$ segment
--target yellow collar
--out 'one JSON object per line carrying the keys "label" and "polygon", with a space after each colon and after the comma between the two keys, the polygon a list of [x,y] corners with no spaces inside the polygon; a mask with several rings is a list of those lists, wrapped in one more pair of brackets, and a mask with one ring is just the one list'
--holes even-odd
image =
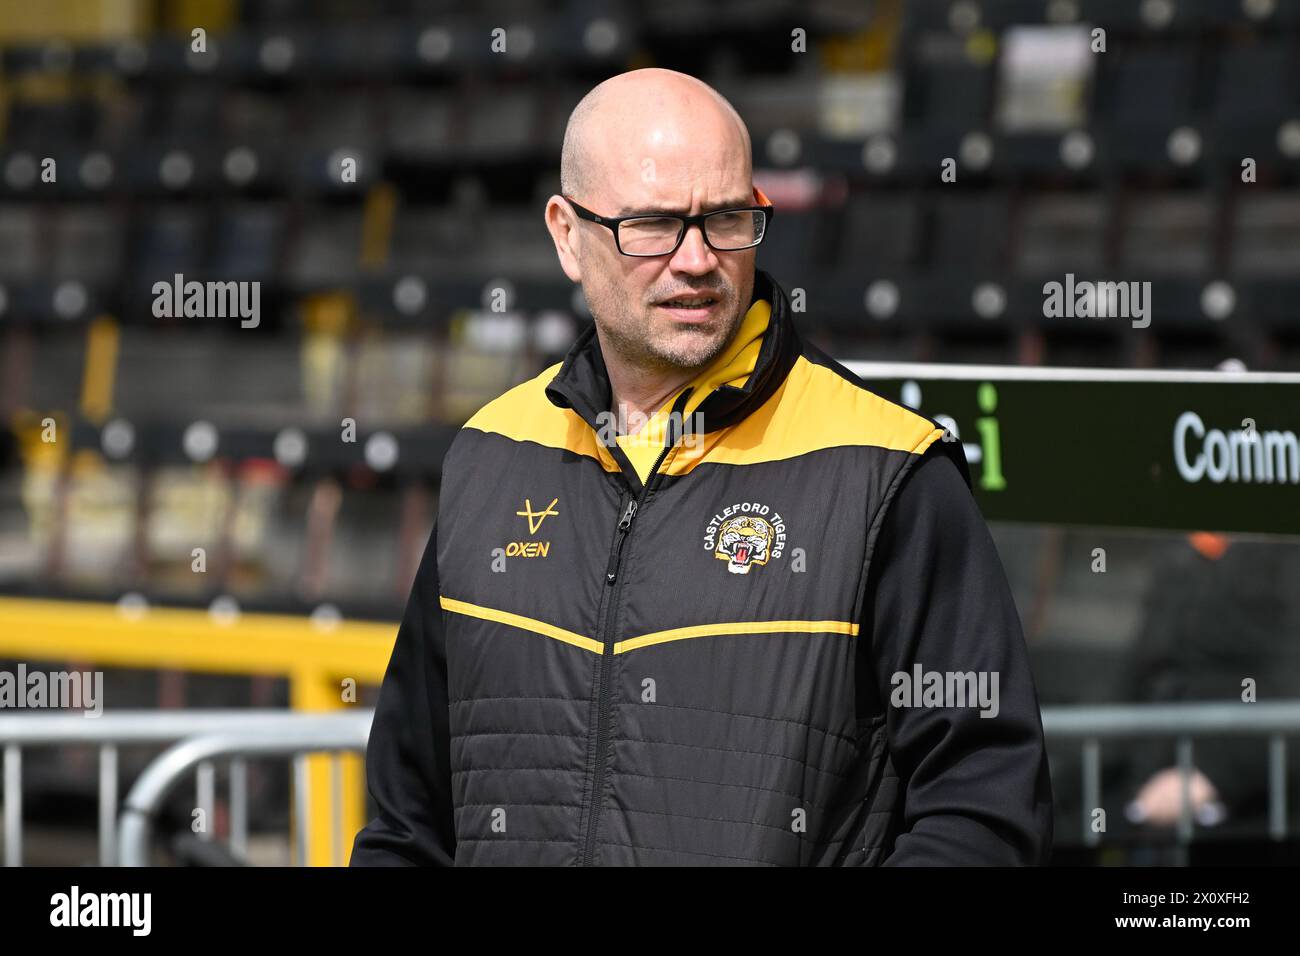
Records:
{"label": "yellow collar", "polygon": [[765,299],[757,299],[748,310],[731,342],[705,369],[680,389],[676,391],[635,435],[617,435],[616,440],[635,468],[643,484],[648,480],[649,473],[665,444],[667,426],[671,409],[685,388],[693,389],[682,413],[685,421],[707,397],[720,386],[742,387],[755,369],[764,334],[767,330],[771,314],[771,303]]}

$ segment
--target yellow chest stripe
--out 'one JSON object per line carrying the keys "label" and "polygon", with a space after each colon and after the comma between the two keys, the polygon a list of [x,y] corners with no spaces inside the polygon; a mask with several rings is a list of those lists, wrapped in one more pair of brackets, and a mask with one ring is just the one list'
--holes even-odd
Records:
{"label": "yellow chest stripe", "polygon": [[[619,654],[645,647],[692,638],[736,634],[762,634],[793,633],[858,635],[859,625],[852,622],[829,620],[779,620],[775,621],[742,621],[697,625],[652,632],[614,643],[614,653]],[[530,617],[449,598],[442,596],[439,601],[444,610],[525,630],[598,654],[604,651],[599,641]]]}

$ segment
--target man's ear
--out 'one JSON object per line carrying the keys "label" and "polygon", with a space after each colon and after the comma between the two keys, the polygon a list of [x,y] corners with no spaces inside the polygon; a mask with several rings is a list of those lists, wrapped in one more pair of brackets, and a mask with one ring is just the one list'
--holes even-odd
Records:
{"label": "man's ear", "polygon": [[575,283],[580,283],[582,278],[578,255],[578,245],[581,241],[576,220],[564,199],[558,195],[552,195],[548,201],[545,211],[545,221],[554,243],[563,270],[568,278]]}

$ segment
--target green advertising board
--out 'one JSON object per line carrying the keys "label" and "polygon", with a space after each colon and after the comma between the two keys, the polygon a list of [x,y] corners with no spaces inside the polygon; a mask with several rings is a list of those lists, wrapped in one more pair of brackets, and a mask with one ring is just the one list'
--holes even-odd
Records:
{"label": "green advertising board", "polygon": [[876,393],[914,408],[946,425],[963,444],[980,507],[988,520],[1097,526],[1300,535],[1300,374],[1105,370],[846,362]]}

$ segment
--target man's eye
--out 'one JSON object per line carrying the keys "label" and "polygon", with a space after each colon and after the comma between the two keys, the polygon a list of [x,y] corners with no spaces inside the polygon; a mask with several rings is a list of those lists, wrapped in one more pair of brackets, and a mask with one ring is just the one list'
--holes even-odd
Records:
{"label": "man's eye", "polygon": [[626,221],[621,225],[624,230],[636,232],[675,232],[679,224],[677,220],[669,218],[645,218]]}

